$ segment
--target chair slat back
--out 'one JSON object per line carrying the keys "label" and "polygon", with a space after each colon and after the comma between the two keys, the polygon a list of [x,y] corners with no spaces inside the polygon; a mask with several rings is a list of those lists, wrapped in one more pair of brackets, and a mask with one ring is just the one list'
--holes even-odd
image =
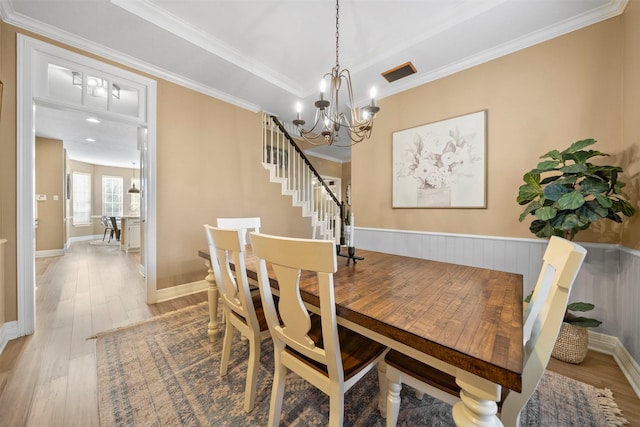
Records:
{"label": "chair slat back", "polygon": [[[242,230],[217,228],[207,224],[205,226],[211,258],[211,264],[217,286],[222,299],[225,306],[247,320],[251,327],[259,330],[258,322],[252,300],[246,271],[245,254],[245,245],[241,244]],[[231,269],[231,262],[235,267],[235,271]]]}
{"label": "chair slat back", "polygon": [[252,231],[259,232],[261,225],[261,217],[240,217],[238,218],[218,218],[216,223],[218,228],[229,229],[236,229],[242,231],[241,238],[241,245],[244,246],[248,243],[247,235],[250,230]]}
{"label": "chair slat back", "polygon": [[[253,253],[258,258],[259,282],[265,315],[274,343],[281,348],[287,346],[309,358],[326,365],[330,376],[341,375],[342,369],[337,329],[333,280],[333,274],[337,268],[334,242],[327,240],[297,239],[266,235],[252,232],[251,237]],[[300,293],[299,278],[308,272],[314,273],[319,287],[323,348],[318,347],[308,334],[311,327],[311,317],[303,302]],[[279,303],[276,309],[270,284],[268,264],[272,269],[278,282],[279,294]]]}
{"label": "chair slat back", "polygon": [[559,237],[553,236],[550,240],[543,258],[543,266],[529,304],[524,316],[523,335],[525,347],[531,348],[535,346],[542,328],[547,321],[554,299],[559,300],[561,305],[564,298],[564,308],[558,308],[564,314],[571,288],[586,254],[586,250],[580,246]]}
{"label": "chair slat back", "polygon": [[525,325],[526,329],[524,353],[523,384],[521,393],[511,392],[506,398],[502,408],[501,417],[505,425],[519,425],[519,414],[540,382],[548,363],[562,323],[573,284],[586,255],[586,249],[570,241],[554,236],[550,240],[547,248],[543,257],[544,263],[529,306],[525,315]]}

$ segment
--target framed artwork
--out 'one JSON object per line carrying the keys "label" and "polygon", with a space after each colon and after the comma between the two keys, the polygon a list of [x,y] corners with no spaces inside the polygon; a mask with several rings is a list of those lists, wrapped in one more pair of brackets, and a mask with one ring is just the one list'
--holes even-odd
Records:
{"label": "framed artwork", "polygon": [[392,159],[393,163],[392,208],[486,208],[486,122],[487,110],[468,114],[400,131],[393,133]]}

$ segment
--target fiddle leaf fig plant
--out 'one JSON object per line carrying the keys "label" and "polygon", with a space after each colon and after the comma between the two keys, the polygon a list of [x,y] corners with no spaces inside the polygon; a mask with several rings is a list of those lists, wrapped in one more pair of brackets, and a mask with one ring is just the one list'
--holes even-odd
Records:
{"label": "fiddle leaf fig plant", "polygon": [[572,240],[579,231],[585,230],[595,222],[606,218],[620,224],[623,220],[622,216],[630,217],[634,215],[635,209],[625,198],[621,192],[626,183],[618,180],[618,174],[624,170],[617,166],[600,166],[588,162],[591,158],[608,155],[596,150],[584,150],[597,141],[593,139],[584,139],[576,142],[563,151],[553,150],[541,156],[542,161],[533,169],[523,175],[524,184],[520,186],[517,201],[520,205],[526,205],[519,218],[520,223],[531,214],[535,217],[529,228],[537,237],[546,238],[555,235]]}

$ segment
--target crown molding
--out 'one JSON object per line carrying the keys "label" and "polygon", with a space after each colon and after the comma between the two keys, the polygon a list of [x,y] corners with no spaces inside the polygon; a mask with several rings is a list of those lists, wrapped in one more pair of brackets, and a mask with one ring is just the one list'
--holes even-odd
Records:
{"label": "crown molding", "polygon": [[9,0],[0,0],[0,16],[4,22],[70,46],[135,69],[195,91],[212,97],[253,112],[261,111],[262,107],[239,98],[184,77],[115,50],[93,42],[86,39],[27,17],[15,11]]}
{"label": "crown molding", "polygon": [[[419,76],[408,77],[405,81],[391,88],[379,91],[378,100],[445,77],[518,51],[569,33],[622,14],[630,0],[612,0],[607,4],[560,23],[515,39],[496,47],[483,52],[449,64],[430,73]],[[368,103],[368,97],[355,100],[356,104]],[[375,58],[371,61],[379,60],[381,58]]]}
{"label": "crown molding", "polygon": [[156,25],[164,30],[201,48],[214,55],[219,57],[268,82],[298,97],[302,97],[302,89],[294,81],[282,74],[255,60],[246,58],[240,51],[217,39],[171,14],[165,10],[146,0],[108,0],[113,4],[140,18]]}

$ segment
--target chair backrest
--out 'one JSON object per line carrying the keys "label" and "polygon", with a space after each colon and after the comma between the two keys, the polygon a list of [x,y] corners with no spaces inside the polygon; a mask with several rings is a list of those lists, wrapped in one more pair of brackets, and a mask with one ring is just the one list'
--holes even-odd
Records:
{"label": "chair backrest", "polygon": [[[288,238],[268,235],[252,232],[251,237],[253,253],[258,259],[258,277],[263,305],[268,326],[276,348],[280,350],[287,346],[299,353],[326,366],[329,377],[342,379],[343,371],[337,329],[333,277],[337,267],[334,241]],[[302,301],[299,285],[299,278],[303,271],[315,273],[319,291],[323,348],[317,346],[313,339],[308,334],[311,328],[311,318]],[[276,311],[269,279],[268,262],[278,282],[279,294],[279,303]]]}
{"label": "chair backrest", "polygon": [[261,225],[261,221],[260,217],[242,217],[240,218],[217,218],[217,227],[225,229],[233,229],[242,230],[241,239],[241,245],[244,246],[247,244],[247,233],[251,230],[259,233]]}
{"label": "chair backrest", "polygon": [[506,425],[510,425],[515,420],[537,386],[548,363],[564,317],[570,293],[576,277],[586,255],[586,249],[574,243],[553,235],[550,240],[544,255],[542,269],[529,305],[525,313],[523,330],[524,338],[524,350],[523,385],[521,394],[512,392],[505,399],[501,415]]}
{"label": "chair backrest", "polygon": [[[245,256],[245,245],[241,244],[242,230],[216,228],[206,223],[205,227],[211,259],[211,264],[220,295],[226,307],[244,318],[249,327],[256,331],[260,330],[252,300],[246,271]],[[234,263],[235,271],[231,269],[230,263]]]}
{"label": "chair backrest", "polygon": [[102,216],[101,219],[102,224],[107,228],[111,229],[112,227],[112,226],[109,219],[105,216]]}
{"label": "chair backrest", "polygon": [[117,223],[117,221],[116,217],[112,216],[113,217],[110,217],[111,224],[113,229],[117,231],[119,230]]}

